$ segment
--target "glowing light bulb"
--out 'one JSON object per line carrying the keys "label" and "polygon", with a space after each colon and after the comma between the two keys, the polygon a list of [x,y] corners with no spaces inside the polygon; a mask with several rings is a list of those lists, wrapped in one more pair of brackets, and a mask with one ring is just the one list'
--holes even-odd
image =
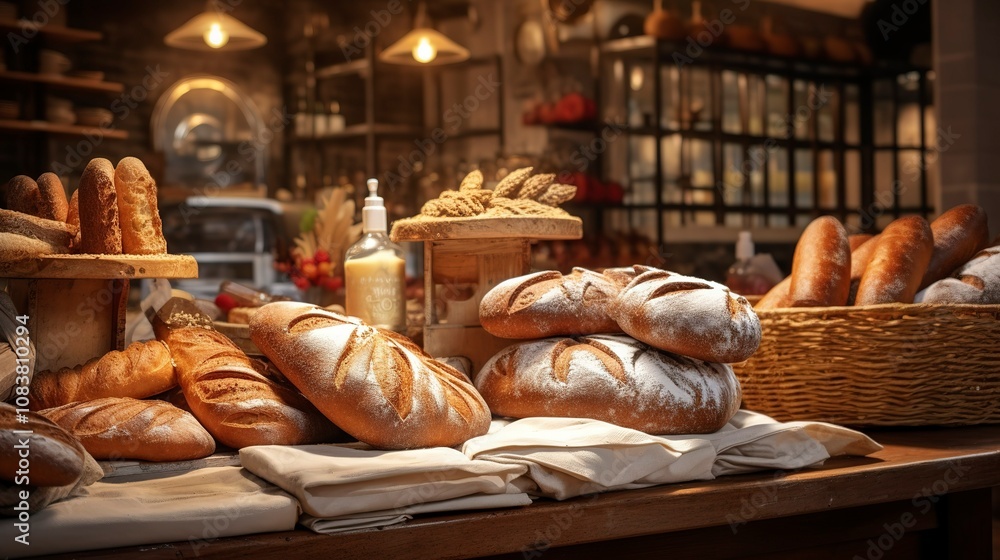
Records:
{"label": "glowing light bulb", "polygon": [[428,63],[434,60],[437,55],[437,49],[432,45],[427,37],[422,37],[417,45],[412,52],[413,58],[417,61],[423,63]]}
{"label": "glowing light bulb", "polygon": [[220,48],[227,44],[229,40],[229,34],[223,30],[220,23],[214,21],[211,25],[209,30],[204,35],[204,39],[207,45],[213,48]]}

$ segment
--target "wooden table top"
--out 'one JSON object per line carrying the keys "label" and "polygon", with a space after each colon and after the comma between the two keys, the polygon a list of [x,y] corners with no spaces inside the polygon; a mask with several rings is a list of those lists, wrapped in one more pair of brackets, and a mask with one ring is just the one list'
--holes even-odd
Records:
{"label": "wooden table top", "polygon": [[[558,535],[553,547],[739,523],[899,501],[922,500],[940,494],[1000,486],[1000,425],[962,428],[865,430],[886,448],[870,457],[844,457],[831,459],[822,468],[723,477],[719,479],[587,496],[561,502],[542,500],[523,508],[422,516],[397,526],[322,536],[303,530],[225,538],[198,549],[199,557],[228,558],[288,558],[292,557],[455,558],[527,551],[528,558],[540,531]],[[189,542],[72,554],[74,558],[132,556],[142,549],[142,558],[175,558],[192,554]]]}

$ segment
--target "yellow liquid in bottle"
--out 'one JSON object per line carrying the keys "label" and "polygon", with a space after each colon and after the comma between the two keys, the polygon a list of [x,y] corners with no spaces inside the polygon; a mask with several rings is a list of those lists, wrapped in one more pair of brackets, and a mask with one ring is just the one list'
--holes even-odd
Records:
{"label": "yellow liquid in bottle", "polygon": [[392,250],[386,250],[364,257],[347,260],[345,264],[345,285],[346,293],[345,310],[348,315],[358,317],[367,324],[401,332],[405,331],[406,323],[405,294],[405,260],[399,257]]}

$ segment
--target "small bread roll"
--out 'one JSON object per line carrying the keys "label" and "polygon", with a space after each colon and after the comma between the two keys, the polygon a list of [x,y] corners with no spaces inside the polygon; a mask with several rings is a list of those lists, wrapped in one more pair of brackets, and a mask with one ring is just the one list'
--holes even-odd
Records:
{"label": "small bread roll", "polygon": [[871,259],[859,283],[855,304],[859,306],[892,303],[912,303],[918,287],[930,261],[934,246],[934,241],[930,227],[926,220],[919,216],[905,216],[894,221],[880,234]]}
{"label": "small bread roll", "polygon": [[37,216],[40,196],[37,183],[30,177],[23,175],[18,175],[11,179],[8,184],[7,197],[7,209],[35,216]]}
{"label": "small bread roll", "polygon": [[145,166],[138,158],[126,157],[119,162],[114,173],[114,183],[118,199],[122,240],[122,249],[125,254],[165,254],[167,250],[157,203],[156,185]]}
{"label": "small bread roll", "polygon": [[810,307],[843,306],[848,300],[850,285],[851,252],[846,230],[839,220],[831,216],[822,216],[812,221],[802,233],[794,251],[789,298],[789,305],[793,307]]}
{"label": "small bread roll", "polygon": [[96,158],[89,162],[81,177],[79,187],[79,210],[81,237],[79,248],[81,252],[91,254],[122,254],[122,237],[119,222],[118,205],[114,181],[115,169],[108,159]]}
{"label": "small bread roll", "polygon": [[38,212],[37,216],[43,218],[62,222],[66,222],[68,213],[68,203],[65,192],[64,186],[58,176],[53,173],[49,172],[41,175],[38,179],[37,184],[39,192]]}

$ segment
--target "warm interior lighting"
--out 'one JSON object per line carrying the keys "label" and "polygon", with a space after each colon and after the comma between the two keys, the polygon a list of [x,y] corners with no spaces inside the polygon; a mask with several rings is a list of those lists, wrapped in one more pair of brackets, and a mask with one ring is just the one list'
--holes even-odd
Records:
{"label": "warm interior lighting", "polygon": [[267,38],[262,34],[244,24],[235,18],[221,11],[214,9],[210,1],[207,9],[167,35],[163,41],[169,46],[195,50],[245,50],[259,47],[267,44]]}
{"label": "warm interior lighting", "polygon": [[214,48],[220,48],[227,44],[229,40],[229,36],[227,32],[223,30],[219,23],[212,23],[210,29],[204,36],[205,43]]}
{"label": "warm interior lighting", "polygon": [[415,60],[421,63],[428,63],[434,60],[437,55],[437,49],[432,45],[427,37],[422,37],[417,46],[413,49],[412,53]]}

